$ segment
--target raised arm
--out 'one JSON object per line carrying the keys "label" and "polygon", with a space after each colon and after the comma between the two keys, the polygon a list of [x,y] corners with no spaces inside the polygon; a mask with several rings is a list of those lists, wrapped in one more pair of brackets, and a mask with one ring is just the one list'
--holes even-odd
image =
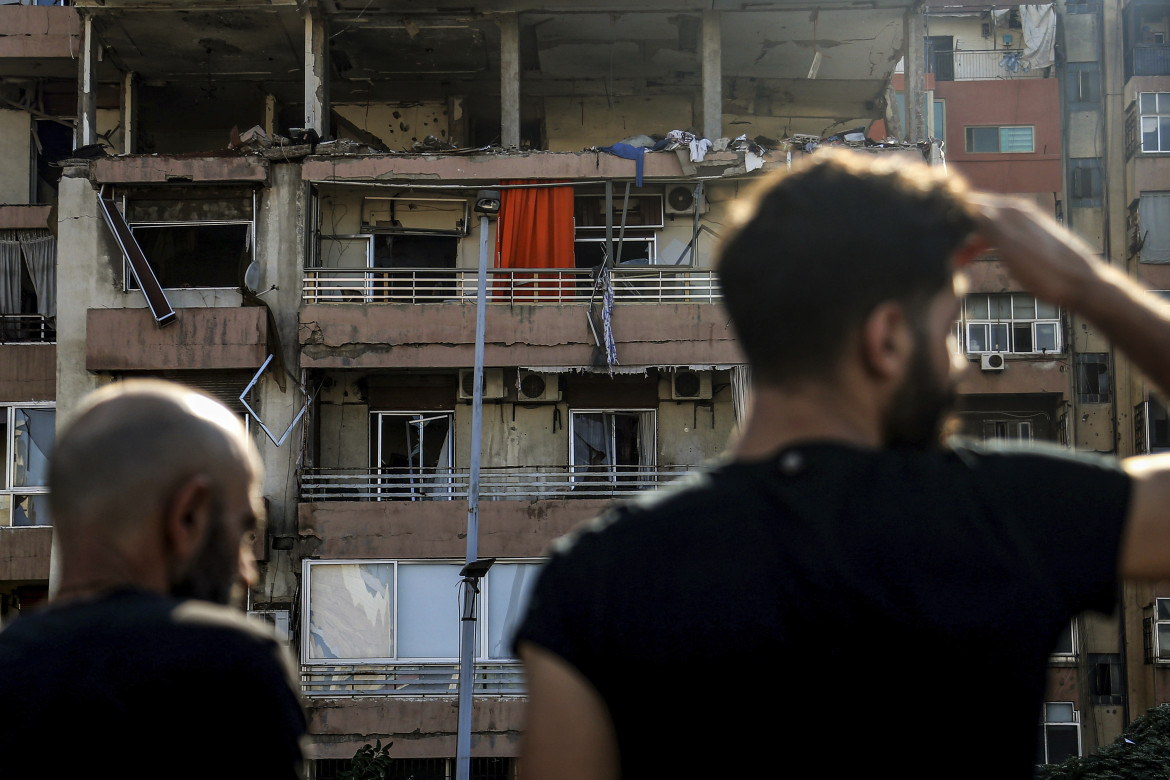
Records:
{"label": "raised arm", "polygon": [[[1165,395],[1170,398],[1170,321],[1159,299],[1141,288],[1119,270],[1098,259],[1088,246],[1029,203],[996,196],[978,196],[975,201],[980,213],[979,233],[996,252],[1013,276],[1035,295],[1084,316],[1102,331]],[[1119,562],[1123,577],[1152,580],[1170,578],[1170,455],[1128,458],[1123,465],[1133,482]]]}
{"label": "raised arm", "polygon": [[527,720],[522,743],[520,771],[527,780],[616,780],[620,774],[616,739],[608,709],[598,693],[576,669],[557,655],[529,642],[519,645],[519,653],[524,664],[528,694]]}

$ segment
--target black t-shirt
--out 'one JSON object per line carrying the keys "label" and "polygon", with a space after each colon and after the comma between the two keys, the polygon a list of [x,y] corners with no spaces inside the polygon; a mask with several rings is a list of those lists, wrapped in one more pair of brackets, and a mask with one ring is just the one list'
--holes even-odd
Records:
{"label": "black t-shirt", "polygon": [[307,728],[288,655],[270,631],[247,620],[239,611],[200,601],[181,601],[142,591],[124,590],[89,599],[53,604],[12,621],[0,634],[0,775],[18,777],[210,778],[214,777],[295,778],[304,776],[301,739]]}
{"label": "black t-shirt", "polygon": [[863,450],[826,443],[792,447],[763,462],[722,464],[608,513],[555,544],[515,640],[538,644],[570,662],[598,689],[613,715],[625,778],[772,775],[810,762],[819,776],[866,774],[881,767],[899,777],[939,777],[961,767],[964,776],[1028,777],[1031,773],[1048,656],[1058,633],[1074,615],[1088,609],[1110,611],[1115,604],[1119,544],[1130,484],[1113,460],[1069,457],[1063,453],[1001,453],[961,448],[940,452]]}

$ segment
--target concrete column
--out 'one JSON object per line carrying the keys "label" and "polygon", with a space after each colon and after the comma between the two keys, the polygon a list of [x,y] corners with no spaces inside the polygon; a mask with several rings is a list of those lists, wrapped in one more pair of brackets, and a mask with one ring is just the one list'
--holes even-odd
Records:
{"label": "concrete column", "polygon": [[921,8],[917,7],[907,12],[904,18],[904,65],[906,106],[905,141],[915,143],[926,141],[924,28]]}
{"label": "concrete column", "polygon": [[123,132],[121,153],[126,154],[134,154],[137,139],[138,107],[138,81],[135,73],[131,71],[124,74],[121,87],[121,121]]}
{"label": "concrete column", "polygon": [[263,127],[265,133],[271,138],[275,135],[277,109],[275,96],[271,94],[265,94],[264,122]]}
{"label": "concrete column", "polygon": [[520,59],[518,15],[514,13],[504,13],[497,18],[500,29],[500,77],[501,99],[501,145],[506,148],[520,146]]}
{"label": "concrete column", "polygon": [[79,52],[78,85],[78,101],[77,120],[74,139],[76,148],[96,143],[97,139],[96,122],[96,106],[97,70],[99,46],[95,33],[91,16],[84,14],[81,21],[82,33],[81,47]]}
{"label": "concrete column", "polygon": [[326,21],[320,15],[309,12],[304,15],[305,23],[305,128],[315,130],[321,139],[327,138],[330,129],[328,120],[329,102],[328,40]]}
{"label": "concrete column", "polygon": [[701,60],[702,100],[700,124],[702,136],[714,140],[722,136],[722,80],[721,57],[721,28],[719,11],[704,11],[702,19],[700,56]]}

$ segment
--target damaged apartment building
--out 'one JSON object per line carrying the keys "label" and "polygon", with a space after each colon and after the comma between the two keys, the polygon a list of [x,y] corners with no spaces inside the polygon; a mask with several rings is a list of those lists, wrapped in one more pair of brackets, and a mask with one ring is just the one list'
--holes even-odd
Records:
{"label": "damaged apartment building", "polygon": [[[515,776],[524,682],[508,641],[548,542],[625,495],[663,483],[719,455],[744,412],[747,378],[713,272],[713,254],[736,200],[759,176],[825,144],[938,160],[941,144],[929,142],[924,16],[914,0],[642,2],[635,11],[615,2],[394,2],[390,0],[79,0],[70,4],[0,3],[0,453],[0,615],[5,621],[47,598],[53,573],[45,468],[55,434],[88,390],[133,376],[164,377],[205,389],[242,414],[264,458],[269,525],[258,546],[263,582],[249,594],[249,611],[287,636],[307,703],[313,772],[327,778],[363,744],[389,740],[402,777],[448,777],[457,753],[460,692],[471,689],[470,766],[474,778]],[[1009,333],[1023,352],[1066,354],[1066,320],[1020,302],[1011,325],[997,315],[965,326],[965,338]],[[460,686],[460,573],[473,558],[482,560],[473,668],[467,689]],[[477,314],[484,324],[481,420],[474,414]],[[904,56],[908,101],[898,109],[890,79]],[[1047,398],[1047,437],[1056,438],[1059,409]],[[469,549],[469,503],[478,503],[474,551]],[[988,280],[986,310],[1004,305]],[[981,398],[985,418],[994,421],[995,401]],[[878,118],[890,132],[866,138]],[[967,349],[975,363],[990,349]]]}

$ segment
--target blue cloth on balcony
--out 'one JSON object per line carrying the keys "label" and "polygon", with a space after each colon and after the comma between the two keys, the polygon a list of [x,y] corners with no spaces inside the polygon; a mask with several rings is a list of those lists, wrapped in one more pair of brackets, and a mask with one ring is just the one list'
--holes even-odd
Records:
{"label": "blue cloth on balcony", "polygon": [[641,188],[643,179],[643,167],[645,147],[636,147],[623,143],[616,143],[610,146],[599,147],[599,150],[627,159],[631,159],[635,161],[636,180],[635,185]]}

